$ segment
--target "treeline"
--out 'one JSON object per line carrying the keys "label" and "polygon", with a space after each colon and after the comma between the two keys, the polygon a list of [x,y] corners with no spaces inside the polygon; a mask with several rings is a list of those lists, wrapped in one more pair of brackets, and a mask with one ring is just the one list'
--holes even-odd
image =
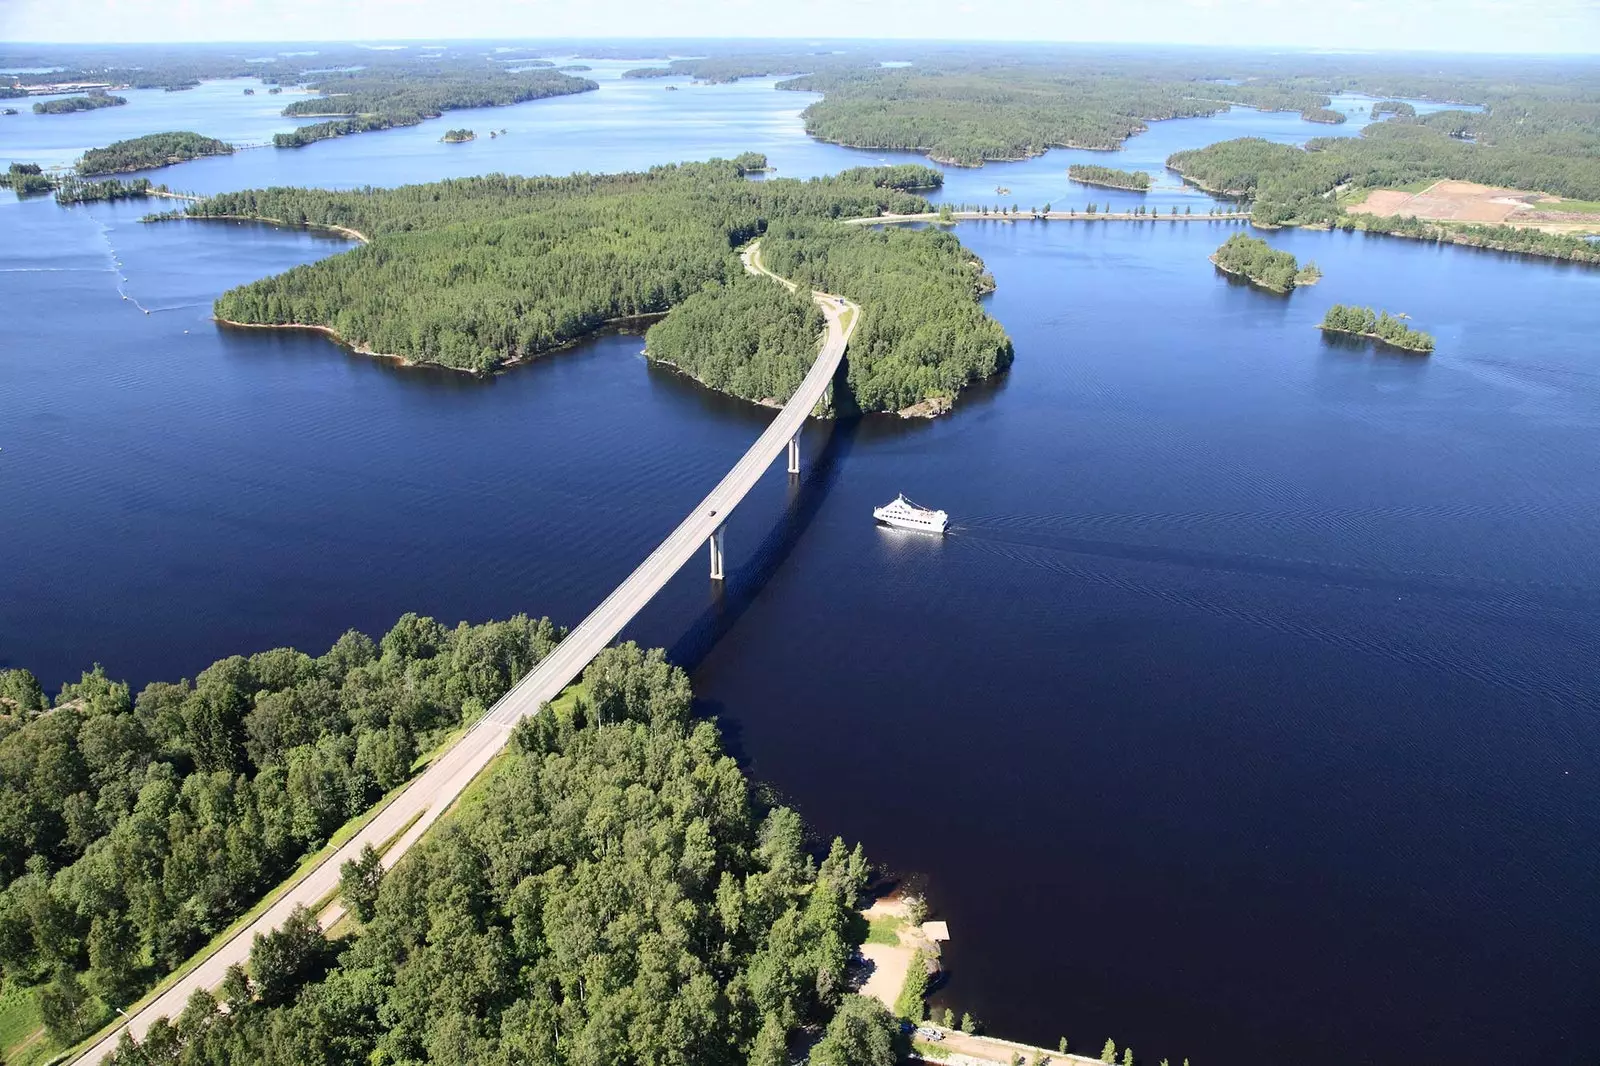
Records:
{"label": "treeline", "polygon": [[1068,179],[1081,183],[1142,192],[1148,191],[1151,183],[1150,173],[1143,171],[1130,171],[1095,165],[1073,164],[1068,167]]}
{"label": "treeline", "polygon": [[1580,236],[1544,232],[1533,228],[1502,225],[1464,224],[1444,225],[1407,216],[1345,215],[1335,223],[1341,229],[1394,235],[1444,243],[1600,265],[1600,244]]}
{"label": "treeline", "polygon": [[949,232],[845,227],[792,218],[772,222],[761,242],[762,262],[769,269],[799,283],[800,287],[846,295],[863,308],[846,356],[849,397],[834,396],[835,408],[895,412],[930,399],[951,400],[965,386],[1009,368],[1014,356],[1012,342],[999,323],[985,313],[979,300],[994,284],[981,262]]}
{"label": "treeline", "polygon": [[944,180],[943,173],[938,169],[918,164],[897,164],[895,165],[848,168],[837,175],[840,180],[848,182],[865,181],[881,188],[890,188],[908,191],[918,191],[942,187]]}
{"label": "treeline", "polygon": [[65,1045],[80,1038],[182,961],[251,905],[339,826],[409,777],[417,755],[491,704],[554,647],[561,634],[550,622],[525,618],[449,629],[430,619],[407,614],[378,643],[352,630],[318,658],[287,648],[219,660],[190,681],[152,683],[136,696],[97,668],[63,688],[49,709],[38,684],[25,670],[0,671],[0,799],[0,971],[8,990],[44,982],[38,1000],[52,1038]]}
{"label": "treeline", "polygon": [[743,275],[723,285],[714,282],[677,305],[670,314],[646,333],[646,355],[653,360],[674,366],[709,387],[747,399],[782,404],[795,392],[813,363],[826,322],[821,312],[805,291],[794,293],[769,278]]}
{"label": "treeline", "polygon": [[329,945],[304,913],[277,934],[256,941],[249,974],[235,969],[222,986],[226,1014],[209,994],[199,994],[174,1023],[157,1023],[141,1048],[126,1040],[110,1061],[117,1066],[302,1066],[306,1063],[577,1064],[732,1066],[785,1066],[790,1039],[802,1029],[824,1032],[808,1058],[816,1066],[893,1066],[899,1029],[882,1006],[848,993],[847,966],[862,925],[853,911],[869,877],[865,856],[836,839],[820,863],[808,852],[802,820],[787,808],[762,809],[712,723],[693,721],[688,678],[656,653],[627,645],[603,652],[585,672],[582,697],[521,722],[505,755],[466,799],[383,877],[373,897],[359,875],[353,885],[367,912],[356,933]]}
{"label": "treeline", "polygon": [[1435,345],[1434,338],[1428,333],[1408,327],[1401,319],[1389,315],[1387,311],[1376,314],[1372,308],[1335,304],[1329,309],[1319,327],[1326,331],[1350,334],[1373,338],[1393,346],[1420,352],[1431,352]]}
{"label": "treeline", "polygon": [[101,108],[126,105],[127,101],[126,97],[111,95],[98,89],[85,94],[44,101],[35,102],[31,107],[35,114],[58,114],[92,110]]}
{"label": "treeline", "polygon": [[1347,116],[1341,112],[1330,108],[1320,107],[1309,108],[1301,112],[1301,118],[1306,121],[1324,124],[1341,124],[1347,121]]}
{"label": "treeline", "polygon": [[48,192],[55,188],[55,179],[44,174],[41,166],[33,163],[19,163],[13,162],[6,173],[0,177],[0,182],[10,188],[20,196]]}
{"label": "treeline", "polygon": [[58,203],[65,204],[126,199],[148,197],[153,186],[149,179],[142,178],[125,181],[118,179],[106,179],[95,181],[86,181],[70,175],[57,182],[55,197]]}
{"label": "treeline", "polygon": [[622,77],[633,79],[649,79],[676,76],[679,72],[667,67],[642,67],[629,69],[623,72]]}
{"label": "treeline", "polygon": [[176,131],[149,135],[115,142],[107,147],[90,149],[76,165],[78,175],[89,176],[150,169],[205,156],[232,154],[233,146],[220,140],[189,132]]}
{"label": "treeline", "polygon": [[523,71],[515,74],[491,69],[472,73],[423,67],[414,71],[350,71],[321,74],[309,85],[323,95],[299,100],[285,107],[283,115],[331,115],[414,114],[434,118],[449,110],[509,105],[530,100],[594,90],[599,86],[593,81],[545,69]]}
{"label": "treeline", "polygon": [[1293,254],[1272,248],[1265,241],[1242,234],[1235,234],[1222,244],[1210,258],[1217,267],[1227,272],[1245,277],[1257,286],[1281,293],[1287,293],[1300,284],[1309,284],[1322,277],[1319,269],[1311,262],[1302,270]]}
{"label": "treeline", "polygon": [[[1170,156],[1166,165],[1209,191],[1252,199],[1254,220],[1262,224],[1297,224],[1333,221],[1343,213],[1331,194],[1342,187],[1391,188],[1419,181],[1452,178],[1490,185],[1542,191],[1579,199],[1600,199],[1600,154],[1551,154],[1542,145],[1513,142],[1496,146],[1468,143],[1421,123],[1396,119],[1367,127],[1359,137],[1314,139],[1304,150],[1255,138],[1233,140]],[[1449,117],[1463,112],[1438,112]]]}
{"label": "treeline", "polygon": [[1379,101],[1371,106],[1371,115],[1375,118],[1389,112],[1399,117],[1414,118],[1417,113],[1415,107],[1407,101],[1390,99]]}
{"label": "treeline", "polygon": [[476,136],[474,131],[464,128],[448,130],[441,139],[445,143],[463,143],[469,141],[474,140]]}
{"label": "treeline", "polygon": [[290,132],[273,134],[273,145],[278,148],[290,148],[301,147],[318,141],[357,133],[417,125],[423,121],[423,115],[413,114],[364,115],[348,119],[340,119],[299,127]]}
{"label": "treeline", "polygon": [[[522,179],[496,175],[387,190],[334,191],[280,188],[215,196],[188,207],[190,215],[245,216],[352,228],[374,239],[371,244],[225,293],[215,302],[217,317],[235,322],[324,325],[366,350],[483,372],[525,360],[591,333],[611,319],[667,312],[715,281],[729,293],[745,293],[735,248],[785,222],[780,239],[762,245],[768,256],[804,246],[803,285],[823,280],[864,306],[850,358],[854,403],[867,410],[893,410],[1001,369],[1010,362],[1010,342],[974,298],[987,276],[953,236],[917,233],[874,234],[830,223],[837,218],[928,211],[927,200],[880,183],[903,180],[906,172],[853,171],[851,178],[745,180],[741,164],[715,161],[620,175]],[[757,383],[773,380],[764,369],[750,376]],[[752,385],[751,399],[769,396]]]}

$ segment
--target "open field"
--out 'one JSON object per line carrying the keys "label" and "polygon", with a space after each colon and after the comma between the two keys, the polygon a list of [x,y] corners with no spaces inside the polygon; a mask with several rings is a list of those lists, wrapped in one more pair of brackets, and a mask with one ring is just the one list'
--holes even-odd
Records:
{"label": "open field", "polygon": [[1534,191],[1492,187],[1464,181],[1444,180],[1392,189],[1354,190],[1340,198],[1349,212],[1382,216],[1401,215],[1432,221],[1508,225],[1535,228],[1554,233],[1579,233],[1600,229],[1600,202],[1565,199]]}

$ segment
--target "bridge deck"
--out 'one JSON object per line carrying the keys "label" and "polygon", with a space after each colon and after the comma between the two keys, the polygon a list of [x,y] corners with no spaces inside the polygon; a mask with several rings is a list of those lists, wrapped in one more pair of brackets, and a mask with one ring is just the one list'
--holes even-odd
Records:
{"label": "bridge deck", "polygon": [[[512,725],[561,693],[687,561],[700,550],[786,446],[824,395],[842,359],[850,333],[859,318],[859,307],[835,296],[815,293],[829,325],[821,351],[800,386],[764,432],[721,481],[661,543],[658,547],[545,658],[503,697],[462,738],[413,781],[348,842],[292,886],[286,894],[192,971],[80,1056],[78,1063],[98,1063],[111,1051],[124,1030],[141,1039],[157,1017],[177,1018],[194,989],[218,987],[229,965],[246,962],[254,936],[278,928],[298,905],[314,906],[337,892],[340,867],[369,844],[377,847],[403,833],[384,855],[385,867],[393,864],[451,804],[506,743]],[[794,288],[793,284],[762,268],[756,245],[742,256],[747,269]],[[325,927],[343,913],[336,901],[320,914]]]}

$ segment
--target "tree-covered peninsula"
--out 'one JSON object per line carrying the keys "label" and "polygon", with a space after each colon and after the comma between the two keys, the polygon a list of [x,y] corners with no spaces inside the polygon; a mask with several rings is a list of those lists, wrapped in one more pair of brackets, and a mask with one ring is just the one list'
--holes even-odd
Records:
{"label": "tree-covered peninsula", "polygon": [[108,107],[127,105],[127,98],[97,90],[86,94],[36,102],[31,106],[35,114],[60,114],[92,110]]}
{"label": "tree-covered peninsula", "polygon": [[[748,162],[711,161],[619,175],[524,179],[496,175],[387,190],[270,189],[220,195],[188,206],[189,216],[263,218],[285,223],[344,227],[370,238],[370,244],[224,293],[215,304],[219,320],[252,325],[305,325],[326,328],[360,350],[477,371],[495,370],[557,348],[618,319],[670,312],[713,283],[721,287],[688,309],[711,320],[706,303],[748,299],[736,248],[766,233],[762,251],[771,269],[856,300],[864,310],[849,356],[852,397],[835,399],[868,410],[893,410],[943,394],[1010,364],[1011,342],[977,302],[988,281],[980,263],[952,237],[933,233],[878,234],[833,219],[929,209],[926,200],[883,183],[933,184],[935,178],[898,169],[819,179],[747,181]],[[727,377],[724,387],[750,399],[788,399],[765,369]],[[786,359],[808,359],[815,349],[815,335],[799,350],[785,341]]]}
{"label": "tree-covered peninsula", "polygon": [[1073,164],[1068,167],[1068,178],[1074,182],[1132,191],[1145,192],[1149,190],[1151,182],[1150,173],[1143,171],[1130,171],[1095,165]]}
{"label": "tree-covered peninsula", "polygon": [[1402,319],[1389,315],[1387,311],[1376,312],[1370,307],[1350,306],[1335,304],[1329,309],[1319,326],[1323,331],[1366,337],[1394,347],[1425,354],[1433,351],[1436,342],[1430,334],[1407,326]]}
{"label": "tree-covered peninsula", "polygon": [[176,131],[149,135],[115,142],[108,146],[87,151],[75,167],[80,176],[94,176],[150,169],[206,156],[232,154],[233,146],[220,140],[189,132]]}
{"label": "tree-covered peninsula", "polygon": [[1389,99],[1379,101],[1371,106],[1371,115],[1375,118],[1387,113],[1406,118],[1415,117],[1417,113],[1415,107],[1411,103],[1401,100]]}
{"label": "tree-covered peninsula", "polygon": [[1311,262],[1301,269],[1294,254],[1272,248],[1265,241],[1242,234],[1234,234],[1209,258],[1217,267],[1227,273],[1246,278],[1253,284],[1274,292],[1287,293],[1298,285],[1312,284],[1322,276],[1320,270]]}
{"label": "tree-covered peninsula", "polygon": [[56,182],[51,176],[44,174],[42,167],[35,163],[20,163],[12,162],[4,175],[0,175],[0,184],[10,188],[20,196],[47,193],[56,187]]}

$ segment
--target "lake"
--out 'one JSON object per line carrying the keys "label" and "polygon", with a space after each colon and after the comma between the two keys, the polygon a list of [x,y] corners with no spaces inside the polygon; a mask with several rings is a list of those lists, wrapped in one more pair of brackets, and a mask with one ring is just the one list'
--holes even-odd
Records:
{"label": "lake", "polygon": [[[934,1004],[975,1013],[996,1033],[1094,1052],[1109,1035],[1147,1061],[1343,1063],[1584,1061],[1600,1043],[1600,791],[1594,667],[1600,623],[1600,382],[1591,342],[1600,271],[1351,233],[1273,232],[1271,242],[1322,265],[1324,281],[1283,299],[1226,279],[1205,258],[1237,224],[990,223],[956,230],[998,279],[989,307],[1017,341],[1016,366],[934,423],[881,418],[808,427],[797,482],[775,467],[729,523],[726,587],[690,564],[626,634],[672,651],[750,772],[776,786],[822,834],[863,840],[872,857],[921,884],[952,929],[949,979]],[[354,357],[317,336],[221,330],[208,317],[220,290],[346,248],[331,237],[231,223],[138,224],[142,203],[62,207],[0,197],[0,301],[7,310],[0,374],[0,664],[30,666],[51,689],[96,661],[136,684],[191,675],[220,656],[289,643],[317,652],[351,626],[379,633],[407,609],[474,621],[527,611],[573,625],[629,571],[756,437],[771,415],[643,363],[638,336],[611,335],[490,380]],[[757,81],[667,91],[594,61],[602,90],[283,151],[256,150],[159,171],[172,186],[210,191],[276,183],[391,184],[493,170],[565,174],[761,149],[786,176],[905,157],[812,143],[797,118],[809,98]],[[1246,133],[1289,142],[1355,130],[1238,109],[1213,118],[1159,123],[1120,153],[1066,153],[946,174],[952,201],[1211,203],[1159,171],[1168,152]],[[7,157],[67,162],[85,146],[216,116],[197,132],[249,140],[272,132],[271,101],[224,83],[78,115],[5,118]],[[1403,310],[1439,340],[1431,359],[1327,340],[1313,327],[1333,301]],[[952,512],[952,535],[940,541],[873,527],[869,510],[900,493]],[[1066,183],[1072,160],[1153,169],[1163,188],[1146,198]],[[437,143],[452,125],[480,131],[467,146]]]}

